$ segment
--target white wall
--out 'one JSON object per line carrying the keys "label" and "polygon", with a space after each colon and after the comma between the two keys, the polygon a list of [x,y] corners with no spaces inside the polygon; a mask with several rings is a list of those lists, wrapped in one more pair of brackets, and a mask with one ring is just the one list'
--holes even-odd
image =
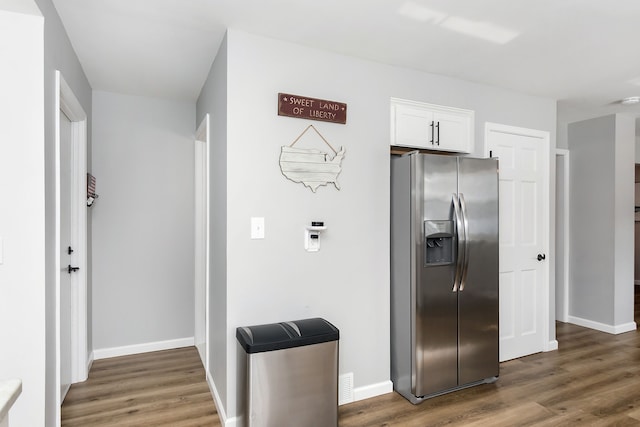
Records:
{"label": "white wall", "polygon": [[[570,123],[602,117],[603,114],[589,110],[585,110],[569,106],[562,102],[558,102],[557,113],[557,147],[567,149],[569,148],[568,136],[568,127]],[[640,144],[640,119],[635,119],[635,134],[636,145]],[[640,163],[640,154],[637,148],[636,151],[636,163]],[[622,113],[622,115],[626,115],[626,113]]]}
{"label": "white wall", "polygon": [[[567,314],[563,308],[566,301],[564,288],[566,287],[561,286],[565,281],[566,266],[564,260],[564,253],[567,247],[567,243],[564,238],[565,231],[568,226],[565,220],[566,209],[568,209],[568,201],[565,200],[564,195],[566,188],[563,176],[569,166],[566,161],[566,156],[556,156],[556,177],[557,181],[555,196],[555,202],[556,210],[555,214],[556,224],[556,236],[555,247],[556,259],[560,263],[556,263],[555,276],[556,281],[555,298],[555,306],[556,320],[566,321]],[[568,282],[563,285],[568,286]]]}
{"label": "white wall", "polygon": [[206,114],[210,113],[210,169],[211,181],[209,186],[210,196],[210,281],[207,285],[209,292],[209,370],[207,374],[213,388],[219,412],[226,418],[225,410],[227,398],[227,276],[227,112],[227,41],[225,35],[197,103],[196,123],[200,124]]}
{"label": "white wall", "polygon": [[0,68],[0,109],[1,122],[0,133],[0,232],[2,255],[0,266],[0,379],[19,378],[23,380],[23,392],[10,413],[11,425],[17,427],[44,426],[45,421],[46,312],[45,307],[45,157],[44,134],[44,55],[43,32],[44,20],[42,16],[0,11],[0,56],[3,64]]}
{"label": "white wall", "polygon": [[568,127],[570,123],[587,120],[599,117],[599,114],[568,106],[563,103],[559,102],[557,109],[557,127],[556,131],[557,143],[557,148],[569,149],[568,134]]}
{"label": "white wall", "polygon": [[635,158],[635,119],[629,116],[617,114],[615,118],[615,191],[614,221],[615,231],[614,264],[614,274],[613,325],[630,325],[626,327],[635,329],[634,316],[634,244],[635,216],[634,212],[635,200],[635,163],[630,160]]}
{"label": "white wall", "polygon": [[33,1],[17,0],[0,0],[0,10],[10,12],[14,12],[32,15],[37,16],[42,16],[41,12]]}
{"label": "white wall", "polygon": [[193,337],[194,299],[194,163],[195,103],[122,95],[96,91],[93,95],[93,168],[99,196],[93,208],[93,343],[96,353],[107,349]]}
{"label": "white wall", "polygon": [[[56,220],[55,211],[55,128],[56,124],[55,115],[57,107],[54,103],[55,91],[55,71],[59,70],[81,104],[87,116],[88,133],[91,128],[91,88],[72,47],[65,30],[51,0],[35,0],[45,19],[44,28],[44,84],[45,166],[45,185],[46,281],[45,289],[46,298],[46,424],[53,426],[56,422],[56,367],[58,363],[55,348],[55,324],[56,320],[55,291],[55,280],[59,266],[55,266],[55,252],[56,248],[55,235]],[[89,277],[88,286],[89,296],[91,291],[91,282]],[[91,323],[91,312],[89,306],[88,322]],[[89,331],[88,344],[90,350],[91,336]],[[90,250],[88,272],[91,269]],[[91,142],[89,137],[88,152],[91,148]],[[91,217],[89,209],[88,221],[90,225]],[[88,159],[88,170],[90,171],[90,159]],[[91,240],[89,230],[89,250]]]}
{"label": "white wall", "polygon": [[[389,390],[389,100],[391,96],[471,109],[476,111],[476,155],[483,153],[484,122],[488,121],[548,131],[553,135],[556,127],[555,101],[448,78],[361,60],[230,30],[227,36],[227,91],[224,95],[228,108],[226,140],[227,154],[226,188],[227,218],[227,253],[226,398],[223,402],[231,425],[236,414],[236,355],[235,328],[239,326],[318,316],[327,318],[340,329],[340,374],[353,372],[356,399]],[[277,92],[284,92],[344,102],[348,104],[347,125],[312,122],[332,145],[347,147],[339,180],[342,190],[322,186],[314,195],[310,190],[283,177],[278,166],[279,147],[290,144],[311,121],[277,116]],[[313,220],[323,220],[329,229],[322,237],[320,253],[307,253],[303,248],[303,228]],[[249,223],[251,216],[265,216],[265,240],[250,240]],[[300,147],[323,144],[313,136],[298,143]],[[208,111],[198,109],[198,118]],[[552,151],[556,141],[552,136]]]}
{"label": "white wall", "polygon": [[635,327],[633,323],[633,272],[634,188],[634,119],[617,114],[568,124],[568,141],[571,152],[570,207],[572,214],[570,228],[571,268],[570,303],[570,322],[610,332],[622,332]]}

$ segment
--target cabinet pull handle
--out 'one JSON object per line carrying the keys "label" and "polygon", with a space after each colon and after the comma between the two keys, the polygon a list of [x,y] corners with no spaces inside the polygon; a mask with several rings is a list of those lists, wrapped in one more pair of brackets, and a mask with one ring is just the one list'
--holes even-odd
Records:
{"label": "cabinet pull handle", "polygon": [[431,129],[431,138],[430,142],[433,146],[434,142],[434,121],[431,121],[430,125]]}
{"label": "cabinet pull handle", "polygon": [[437,136],[436,143],[439,147],[440,137],[440,130],[439,123],[438,121],[435,127],[437,128]]}

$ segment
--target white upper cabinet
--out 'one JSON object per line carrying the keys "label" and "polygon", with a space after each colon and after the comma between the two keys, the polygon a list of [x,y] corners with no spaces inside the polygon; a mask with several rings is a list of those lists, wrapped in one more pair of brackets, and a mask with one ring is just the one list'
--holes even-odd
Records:
{"label": "white upper cabinet", "polygon": [[399,99],[391,97],[391,145],[396,146],[423,149],[465,153],[473,152],[474,111],[456,108]]}

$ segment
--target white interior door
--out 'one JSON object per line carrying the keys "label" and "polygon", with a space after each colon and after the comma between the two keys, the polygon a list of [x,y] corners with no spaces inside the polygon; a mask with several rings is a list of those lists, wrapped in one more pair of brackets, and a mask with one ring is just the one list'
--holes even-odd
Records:
{"label": "white interior door", "polygon": [[547,186],[548,168],[548,133],[498,125],[487,124],[486,140],[487,150],[499,159],[499,217],[500,251],[499,265],[500,277],[500,361],[508,360],[544,350],[548,334],[546,330],[548,323],[548,256],[547,252],[548,208]]}
{"label": "white interior door", "polygon": [[[55,144],[56,158],[56,250],[55,258],[56,273],[56,396],[57,403],[62,403],[71,383],[86,380],[90,363],[87,339],[87,207],[85,203],[86,197],[86,173],[87,117],[81,105],[59,71],[56,71],[56,108],[55,112],[56,138]],[[56,425],[60,425],[60,406],[56,405]],[[77,271],[68,272],[68,266],[79,267]],[[68,252],[71,245],[73,252]]]}
{"label": "white interior door", "polygon": [[72,167],[71,120],[60,110],[60,233],[60,286],[59,292],[60,300],[59,308],[60,336],[60,404],[62,404],[72,382],[72,342],[71,333],[72,325],[71,321],[72,299],[72,274],[67,271],[72,262],[72,254],[69,254],[69,248],[73,246],[71,228],[71,219],[72,211],[71,200],[72,182],[71,173]]}
{"label": "white interior door", "polygon": [[208,359],[207,338],[207,324],[208,312],[207,307],[208,295],[207,291],[209,256],[208,248],[209,244],[209,228],[208,224],[209,210],[208,194],[209,166],[208,156],[209,138],[209,117],[207,114],[196,134],[195,151],[195,267],[195,309],[194,340],[203,364],[207,368]]}

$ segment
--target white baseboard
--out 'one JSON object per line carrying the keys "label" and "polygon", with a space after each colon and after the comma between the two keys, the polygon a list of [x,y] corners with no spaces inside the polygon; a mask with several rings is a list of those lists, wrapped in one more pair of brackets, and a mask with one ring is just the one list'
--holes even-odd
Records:
{"label": "white baseboard", "polygon": [[637,326],[635,322],[631,322],[623,324],[617,325],[609,325],[573,316],[569,316],[569,323],[593,329],[611,334],[619,334],[631,331],[636,330]]}
{"label": "white baseboard", "polygon": [[366,386],[354,388],[353,393],[354,397],[354,401],[358,401],[381,395],[389,393],[393,391],[393,383],[389,380],[378,383],[372,384]]}
{"label": "white baseboard", "polygon": [[138,344],[126,346],[101,349],[97,349],[93,351],[94,359],[97,360],[114,357],[157,351],[179,348],[184,347],[194,346],[194,337],[187,337],[178,339],[154,342]]}
{"label": "white baseboard", "polygon": [[212,377],[209,371],[206,371],[206,380],[215,403],[216,407],[220,420],[222,427],[235,427],[236,423],[235,418],[227,419],[226,411],[221,401],[220,396],[218,392]]}
{"label": "white baseboard", "polygon": [[228,419],[225,424],[222,424],[222,426],[227,427],[237,427],[241,424],[238,421],[238,417],[235,417]]}
{"label": "white baseboard", "polygon": [[554,351],[558,349],[558,342],[557,340],[553,340],[548,342],[545,349],[544,350],[545,352]]}
{"label": "white baseboard", "polygon": [[91,368],[95,359],[94,352],[90,352],[87,362],[87,371],[85,372],[89,373],[91,370]]}
{"label": "white baseboard", "polygon": [[227,427],[237,427],[241,425],[238,420],[238,417],[234,417],[227,420],[225,424],[222,424],[222,426]]}
{"label": "white baseboard", "polygon": [[[390,380],[353,389],[354,398],[353,402],[389,393],[393,391],[393,384]],[[238,417],[227,418],[225,411],[214,383],[208,371],[206,377],[209,388],[213,396],[222,426],[227,427],[236,427],[239,425],[239,421]]]}
{"label": "white baseboard", "polygon": [[614,334],[619,334],[627,332],[634,331],[637,329],[637,324],[634,322],[630,322],[625,324],[617,325],[614,328]]}

